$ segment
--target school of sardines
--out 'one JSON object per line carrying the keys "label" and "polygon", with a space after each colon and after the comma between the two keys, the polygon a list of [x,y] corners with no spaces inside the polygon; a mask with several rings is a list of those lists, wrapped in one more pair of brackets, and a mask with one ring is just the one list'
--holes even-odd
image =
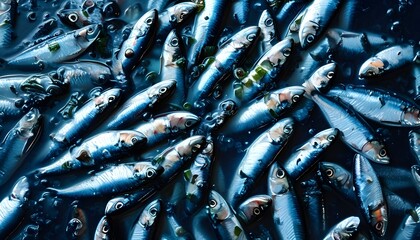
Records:
{"label": "school of sardines", "polygon": [[[374,6],[381,1],[342,0],[195,0],[191,1],[155,0],[146,1],[100,0],[39,1],[35,0],[0,0],[0,195],[0,239],[320,239],[420,239],[420,106],[416,103],[420,98],[420,63],[419,40],[409,33],[417,28],[402,24],[420,7],[411,0],[386,1],[382,6]],[[360,31],[355,22],[367,27]]]}

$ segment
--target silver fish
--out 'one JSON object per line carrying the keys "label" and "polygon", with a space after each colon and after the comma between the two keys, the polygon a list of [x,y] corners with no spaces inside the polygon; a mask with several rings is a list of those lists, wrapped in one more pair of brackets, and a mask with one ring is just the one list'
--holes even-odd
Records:
{"label": "silver fish", "polygon": [[326,28],[330,21],[341,4],[341,0],[314,0],[311,5],[307,8],[299,28],[299,40],[302,48],[305,49],[311,46],[320,36]]}
{"label": "silver fish", "polygon": [[275,23],[273,18],[268,10],[264,10],[261,14],[260,18],[259,19],[258,26],[260,27],[261,31],[262,40],[260,44],[261,46],[261,52],[264,53],[272,48],[276,43],[277,38],[276,35]]}
{"label": "silver fish", "polygon": [[32,47],[7,60],[6,66],[16,68],[28,70],[43,70],[46,66],[71,60],[82,54],[98,37],[101,31],[101,25],[90,25],[85,27],[53,38]]}
{"label": "silver fish", "polygon": [[393,239],[398,240],[412,240],[419,239],[420,237],[420,222],[419,218],[420,214],[420,206],[418,205],[417,205],[412,213],[406,217],[398,229]]}
{"label": "silver fish", "polygon": [[239,206],[237,210],[237,214],[240,219],[247,225],[253,224],[254,223],[261,219],[265,213],[271,209],[272,202],[272,198],[270,196],[266,195],[256,195],[247,199],[242,203]]}
{"label": "silver fish", "polygon": [[266,131],[261,134],[248,148],[237,169],[234,174],[228,193],[228,200],[234,209],[256,186],[256,184],[261,176],[269,167],[276,157],[286,144],[294,132],[294,123],[292,118],[286,118],[279,121]]}
{"label": "silver fish", "polygon": [[337,240],[335,239],[345,240],[351,238],[356,231],[360,223],[360,221],[359,217],[351,216],[341,221],[337,224],[331,228],[330,232],[322,239],[327,240]]}
{"label": "silver fish", "polygon": [[219,239],[233,239],[237,240],[242,239],[247,239],[246,233],[244,232],[243,228],[234,213],[231,209],[229,205],[220,194],[213,190],[212,190],[208,199],[207,210],[208,215],[216,232]]}
{"label": "silver fish", "polygon": [[333,78],[335,74],[337,64],[333,63],[329,63],[329,64],[324,65],[316,70],[311,76],[311,77],[302,84],[303,87],[305,87],[305,94],[309,99],[311,94],[311,93],[315,91],[318,92],[322,92],[326,91],[326,89],[330,84],[330,82]]}
{"label": "silver fish", "polygon": [[39,137],[41,132],[41,115],[38,109],[32,109],[18,121],[16,125],[9,131],[2,142],[0,146],[0,186],[1,186],[10,179],[23,162],[28,154],[32,149]]}
{"label": "silver fish", "polygon": [[140,214],[130,232],[129,239],[134,240],[142,240],[153,239],[156,231],[158,227],[159,220],[162,214],[162,200],[156,199],[148,204],[143,210]]}
{"label": "silver fish", "polygon": [[13,0],[12,1],[1,3],[4,7],[0,13],[0,49],[2,49],[7,48],[10,44],[12,40],[12,36],[14,31],[13,29],[15,24],[15,15],[17,15],[18,0]]}
{"label": "silver fish", "polygon": [[351,113],[349,109],[345,109],[340,105],[326,98],[319,95],[313,95],[312,98],[324,114],[324,116],[332,127],[339,129],[341,133],[342,139],[350,148],[357,152],[362,154],[371,160],[377,163],[385,164],[389,164],[389,158],[386,150],[382,143],[378,141],[368,124],[355,113]]}
{"label": "silver fish", "polygon": [[378,53],[373,57],[370,58],[363,63],[359,70],[359,78],[369,78],[383,75],[385,73],[402,67],[413,62],[415,55],[413,46],[407,44],[403,44],[390,47]]}
{"label": "silver fish", "polygon": [[413,101],[411,101],[394,93],[386,92],[382,90],[369,88],[360,86],[347,85],[345,86],[332,88],[326,95],[331,97],[338,98],[347,105],[350,106],[361,115],[369,119],[384,125],[403,127],[414,127],[420,125],[420,107]]}
{"label": "silver fish", "polygon": [[334,163],[328,162],[320,162],[319,166],[323,180],[343,197],[351,202],[356,202],[356,197],[354,193],[353,177],[351,173],[339,165]]}
{"label": "silver fish", "polygon": [[95,231],[94,240],[107,240],[112,239],[110,231],[111,232],[112,230],[109,221],[106,216],[104,216],[100,219]]}
{"label": "silver fish", "polygon": [[277,235],[281,239],[296,239],[301,240],[305,239],[303,218],[300,207],[286,171],[276,163],[274,163],[269,171],[268,180],[268,190],[269,194],[272,198],[273,204],[273,218]]}
{"label": "silver fish", "polygon": [[384,236],[386,232],[388,224],[387,204],[385,201],[381,186],[379,181],[374,170],[368,160],[362,155],[356,154],[354,160],[354,178],[353,176],[354,182],[355,192],[363,215],[367,221],[371,226],[372,230],[379,236]]}
{"label": "silver fish", "polygon": [[319,160],[319,156],[335,142],[338,137],[339,132],[338,129],[333,128],[329,128],[318,133],[301,146],[296,149],[282,164],[291,179],[298,179],[314,165]]}

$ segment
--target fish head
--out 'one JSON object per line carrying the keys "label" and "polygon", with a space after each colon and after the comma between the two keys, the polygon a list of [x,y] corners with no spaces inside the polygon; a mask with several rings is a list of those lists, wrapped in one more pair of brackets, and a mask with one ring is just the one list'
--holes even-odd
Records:
{"label": "fish head", "polygon": [[267,41],[271,41],[275,36],[275,31],[274,21],[272,16],[268,10],[264,10],[261,14],[260,18],[259,19],[258,26],[260,27],[262,34],[266,40]]}
{"label": "fish head", "polygon": [[276,123],[276,124],[267,131],[268,135],[272,142],[277,143],[279,143],[286,140],[292,135],[294,127],[294,122],[292,118],[285,118]]}
{"label": "fish head", "polygon": [[164,80],[150,87],[147,91],[148,97],[152,100],[152,104],[154,104],[159,101],[170,96],[175,91],[176,87],[176,81],[174,80]]}
{"label": "fish head", "polygon": [[157,177],[163,173],[164,169],[163,167],[154,165],[150,162],[139,162],[134,165],[134,173],[133,173],[136,179],[141,180],[148,180],[153,179]]}
{"label": "fish head", "polygon": [[196,135],[191,137],[190,137],[179,143],[175,146],[175,149],[179,156],[183,157],[184,156],[191,156],[198,153],[201,150],[206,146],[206,140],[205,136],[200,135]]}
{"label": "fish head", "polygon": [[343,168],[339,165],[334,163],[328,162],[320,162],[319,167],[320,168],[322,177],[334,185],[342,187],[347,187],[348,184],[352,184],[353,182],[351,173]]}
{"label": "fish head", "polygon": [[172,63],[173,62],[177,61],[180,57],[175,55],[180,55],[181,40],[177,33],[176,29],[172,29],[174,30],[170,31],[165,41],[164,45],[164,49],[162,53],[163,54],[165,55],[164,59],[170,59]]}
{"label": "fish head", "polygon": [[22,177],[18,179],[15,184],[10,195],[10,198],[13,199],[23,202],[27,201],[29,199],[27,199],[30,192],[28,179],[26,177]]}
{"label": "fish head", "polygon": [[238,215],[247,223],[253,222],[262,217],[265,211],[266,211],[271,208],[272,203],[272,199],[270,196],[266,195],[256,195],[244,201],[238,208]]}
{"label": "fish head", "polygon": [[409,217],[407,218],[405,222],[405,226],[414,225],[415,225],[419,224],[420,220],[419,218],[420,214],[420,207],[418,204],[415,208],[410,210],[409,213]]}
{"label": "fish head", "polygon": [[312,91],[325,92],[329,85],[335,74],[336,68],[336,64],[334,63],[330,63],[323,66],[316,70],[316,72],[306,81],[302,84],[306,89],[307,93],[311,93]]}
{"label": "fish head", "polygon": [[32,149],[34,145],[37,141],[41,134],[42,127],[42,120],[41,122],[42,116],[38,109],[33,108],[27,113],[26,113],[18,123],[18,127],[16,128],[20,137],[20,138],[24,139],[28,139],[27,140],[24,147],[21,154],[25,155]]}
{"label": "fish head", "polygon": [[118,104],[121,98],[122,94],[122,90],[118,88],[113,88],[104,92],[98,96],[94,98],[93,102],[94,102],[96,108],[100,110],[111,109],[115,108]]}
{"label": "fish head", "polygon": [[339,133],[339,130],[335,128],[329,128],[318,133],[313,137],[309,140],[310,143],[313,148],[326,148],[336,141],[337,137]]}
{"label": "fish head", "polygon": [[301,46],[304,50],[308,48],[314,44],[319,34],[319,29],[320,29],[319,25],[315,22],[311,21],[307,21],[299,26],[299,39]]}
{"label": "fish head", "polygon": [[279,165],[276,161],[270,169],[269,173],[268,182],[269,190],[271,193],[271,195],[281,195],[286,193],[290,190],[291,186],[288,179],[286,171],[281,167]]}
{"label": "fish head", "polygon": [[84,26],[89,23],[87,18],[80,9],[61,9],[63,10],[58,11],[57,15],[61,22],[70,27],[75,28],[79,28]]}
{"label": "fish head", "polygon": [[258,61],[263,64],[262,61],[268,61],[272,67],[278,67],[284,64],[288,58],[291,54],[293,47],[293,39],[291,38],[285,38],[285,39],[274,45],[268,52],[263,55],[265,56]]}
{"label": "fish head", "polygon": [[258,41],[260,34],[261,31],[259,27],[255,26],[253,26],[243,29],[234,35],[233,34],[232,38],[225,43],[230,45],[234,48],[236,49],[240,49],[247,48],[252,45],[257,41]]}
{"label": "fish head", "polygon": [[171,7],[171,9],[167,9],[170,11],[170,23],[173,24],[180,23],[187,20],[190,16],[194,15],[198,10],[198,4],[191,2],[182,2]]}
{"label": "fish head", "polygon": [[362,148],[362,154],[371,160],[372,160],[377,163],[384,164],[388,164],[390,159],[385,148],[383,144],[377,141],[373,140],[366,143]]}
{"label": "fish head", "polygon": [[384,236],[388,225],[387,212],[386,205],[382,202],[375,202],[369,206],[370,218],[370,223],[373,228],[374,232],[379,236]]}
{"label": "fish head", "polygon": [[108,236],[110,229],[110,225],[106,216],[105,216],[103,217],[102,217],[97,226],[95,233],[95,239],[109,239],[109,236]]}
{"label": "fish head", "polygon": [[160,214],[162,211],[162,200],[158,199],[156,199],[146,206],[142,213],[141,214],[138,221],[145,229],[152,226],[157,220],[161,214]]}
{"label": "fish head", "polygon": [[38,75],[33,75],[29,77],[22,83],[20,87],[22,91],[29,92],[33,92],[47,94],[54,96],[59,95],[63,93],[67,90],[69,86],[69,82],[59,77],[56,73],[52,72],[53,73]]}
{"label": "fish head", "polygon": [[123,131],[119,131],[118,135],[119,137],[118,141],[119,143],[118,145],[122,147],[129,148],[135,148],[141,146],[142,146],[147,143],[147,137],[143,134],[139,132],[132,130],[121,130]]}
{"label": "fish head", "polygon": [[269,109],[278,110],[283,110],[288,108],[294,105],[303,99],[303,95],[305,91],[304,87],[300,86],[291,86],[293,87],[288,87],[274,91],[273,91],[265,101],[266,104]]}
{"label": "fish head", "polygon": [[131,206],[133,203],[130,199],[128,195],[121,197],[116,197],[108,201],[105,208],[105,215],[111,215],[116,212],[118,212],[121,208],[125,208]]}
{"label": "fish head", "polygon": [[133,31],[138,32],[137,36],[143,36],[147,33],[149,29],[156,25],[158,22],[158,13],[156,9],[151,9],[142,16],[140,18],[135,24],[133,27]]}
{"label": "fish head", "polygon": [[200,117],[199,117],[194,114],[188,112],[180,111],[179,112],[175,112],[167,115],[168,120],[169,124],[169,128],[171,129],[171,132],[177,132],[181,130],[189,129],[200,121]]}
{"label": "fish head", "polygon": [[357,230],[360,223],[360,218],[358,217],[352,216],[347,218],[342,221],[337,225],[336,229],[339,229],[339,231],[334,231],[335,236],[336,238],[334,239],[347,239],[351,237]]}
{"label": "fish head", "polygon": [[74,35],[76,39],[77,38],[83,39],[86,44],[85,43],[85,47],[89,46],[90,44],[96,40],[101,32],[102,28],[102,25],[98,24],[92,24],[77,30],[76,30]]}
{"label": "fish head", "polygon": [[420,124],[420,109],[419,109],[415,107],[413,107],[406,109],[402,114],[402,124],[409,126],[419,126]]}
{"label": "fish head", "polygon": [[373,58],[370,58],[363,63],[359,70],[359,77],[361,78],[365,78],[374,77],[379,75],[383,73],[386,66],[388,64],[381,59],[376,57],[371,57]]}
{"label": "fish head", "polygon": [[211,219],[212,220],[216,222],[225,220],[231,216],[231,211],[229,205],[219,193],[213,190],[212,190],[209,195],[207,206],[207,210],[209,215]]}

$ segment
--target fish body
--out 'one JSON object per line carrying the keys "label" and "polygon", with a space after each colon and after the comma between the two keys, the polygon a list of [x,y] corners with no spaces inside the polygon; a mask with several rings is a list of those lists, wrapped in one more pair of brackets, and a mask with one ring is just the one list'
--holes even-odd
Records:
{"label": "fish body", "polygon": [[354,235],[357,230],[360,223],[360,221],[359,217],[351,216],[341,221],[337,224],[331,228],[330,232],[322,239],[327,240],[328,240],[343,239],[341,240],[349,239]]}
{"label": "fish body", "polygon": [[153,238],[158,227],[159,219],[161,218],[163,211],[163,203],[161,199],[156,199],[148,204],[143,210],[138,217],[134,225],[131,230],[129,237],[130,240],[142,240],[153,239]]}

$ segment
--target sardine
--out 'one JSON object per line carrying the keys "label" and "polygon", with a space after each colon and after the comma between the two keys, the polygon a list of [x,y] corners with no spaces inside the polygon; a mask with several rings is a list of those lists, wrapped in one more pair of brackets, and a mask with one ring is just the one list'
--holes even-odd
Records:
{"label": "sardine", "polygon": [[32,149],[39,137],[41,132],[41,115],[38,109],[32,109],[21,118],[16,124],[7,134],[0,146],[0,186],[7,182],[10,178],[21,165],[28,154]]}
{"label": "sardine", "polygon": [[360,221],[359,217],[351,216],[341,221],[337,224],[331,228],[330,232],[322,239],[327,240],[334,240],[338,239],[343,240],[349,239],[354,235],[357,230],[360,223]]}
{"label": "sardine", "polygon": [[379,236],[384,236],[388,225],[388,221],[387,204],[385,201],[381,186],[374,170],[368,160],[363,155],[356,154],[354,160],[354,178],[353,176],[355,191],[356,195],[363,215],[367,221],[370,225],[373,231]]}
{"label": "sardine", "polygon": [[316,70],[311,76],[311,77],[302,84],[303,87],[305,87],[305,96],[307,96],[310,100],[310,95],[314,92],[321,92],[319,93],[325,92],[331,83],[330,82],[333,78],[335,74],[337,64],[333,63],[329,63],[329,64],[324,65]]}
{"label": "sardine", "polygon": [[396,94],[397,93],[386,92],[382,90],[369,88],[369,87],[348,85],[346,86],[332,88],[326,95],[330,97],[338,98],[344,103],[349,106],[363,116],[369,119],[384,125],[403,127],[415,127],[420,125],[420,108],[416,103]]}
{"label": "sardine", "polygon": [[305,92],[304,88],[300,86],[294,86],[272,91],[267,93],[239,109],[237,113],[225,124],[221,130],[224,133],[228,135],[232,135],[236,133],[242,133],[266,126],[267,124],[272,123],[280,119],[283,114],[288,110],[292,108],[302,99]]}
{"label": "sardine", "polygon": [[277,39],[276,32],[275,23],[273,18],[268,10],[264,10],[261,14],[258,24],[261,30],[261,35],[262,39],[260,44],[261,52],[262,53],[264,53],[271,49],[276,43]]}
{"label": "sardine", "polygon": [[239,206],[237,210],[237,215],[240,220],[246,225],[250,225],[258,221],[263,217],[266,212],[270,211],[272,203],[272,199],[270,196],[266,195],[256,195],[247,199],[242,203]]}
{"label": "sardine", "polygon": [[101,25],[90,25],[83,28],[66,33],[50,39],[34,46],[6,60],[6,67],[17,68],[21,70],[41,70],[47,67],[47,66],[71,60],[82,54],[98,37],[101,31]]}
{"label": "sardine", "polygon": [[158,227],[159,221],[163,211],[162,210],[163,206],[162,200],[156,199],[148,204],[143,210],[140,214],[131,230],[130,234],[128,239],[133,240],[142,240],[153,239],[156,231]]}
{"label": "sardine", "polygon": [[279,239],[294,239],[303,240],[305,237],[303,218],[299,204],[296,196],[286,172],[278,163],[274,163],[269,171],[268,180],[268,191],[272,198],[273,204],[273,219],[275,226],[275,230]]}
{"label": "sardine", "polygon": [[112,239],[111,235],[112,231],[108,218],[105,216],[103,216],[99,221],[95,231],[94,240],[108,240]]}
{"label": "sardine", "polygon": [[279,121],[266,131],[261,134],[248,148],[237,169],[234,174],[228,193],[228,201],[235,209],[241,201],[251,193],[262,174],[267,170],[276,157],[286,144],[294,131],[294,121],[290,118],[286,118]]}
{"label": "sardine", "polygon": [[302,20],[299,30],[299,38],[301,46],[304,50],[311,46],[314,42],[318,40],[320,36],[326,28],[332,18],[338,9],[340,4],[341,4],[341,0],[315,0],[307,9]]}
{"label": "sardine", "polygon": [[237,240],[242,239],[247,239],[246,233],[234,213],[231,209],[229,205],[220,194],[213,190],[212,190],[208,199],[207,210],[208,215],[219,239],[233,239]]}
{"label": "sardine", "polygon": [[401,224],[393,239],[398,240],[410,240],[419,239],[420,237],[420,222],[419,218],[420,214],[420,207],[418,204],[413,211],[406,218]]}
{"label": "sardine", "polygon": [[142,91],[137,93],[132,96],[120,106],[118,110],[116,111],[108,118],[109,120],[106,124],[106,129],[122,129],[130,126],[142,119],[143,115],[155,105],[172,94],[176,86],[176,80],[166,80],[153,85]]}
{"label": "sardine", "polygon": [[334,190],[343,198],[352,203],[357,202],[354,192],[353,178],[352,174],[341,166],[337,164],[329,162],[320,162],[319,166],[323,180]]}
{"label": "sardine", "polygon": [[363,63],[359,70],[359,78],[368,78],[380,76],[390,71],[400,68],[413,62],[415,55],[413,46],[407,44],[403,44],[390,47],[378,53],[373,57],[370,58]]}
{"label": "sardine", "polygon": [[368,124],[355,113],[348,109],[343,108],[342,106],[326,98],[319,95],[313,95],[312,98],[324,114],[324,116],[331,126],[340,130],[342,140],[353,150],[367,157],[371,160],[377,163],[385,164],[389,164],[389,158],[386,150],[382,143],[376,137]]}
{"label": "sardine", "polygon": [[298,179],[314,165],[319,161],[319,156],[335,142],[338,137],[339,130],[334,128],[329,128],[318,133],[301,146],[296,149],[282,164],[291,179],[295,180]]}

